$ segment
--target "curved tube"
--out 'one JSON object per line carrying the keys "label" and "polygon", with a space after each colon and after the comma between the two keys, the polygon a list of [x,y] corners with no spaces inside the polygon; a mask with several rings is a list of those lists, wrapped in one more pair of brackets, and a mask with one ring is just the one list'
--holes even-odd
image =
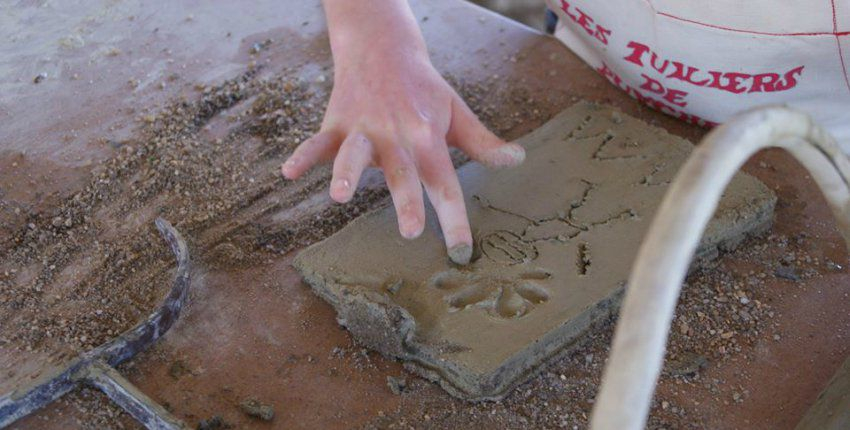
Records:
{"label": "curved tube", "polygon": [[190,260],[187,245],[178,231],[164,219],[159,218],[154,221],[157,228],[170,247],[177,261],[176,275],[169,293],[162,305],[146,319],[116,338],[94,349],[82,354],[65,367],[42,376],[30,385],[18,388],[9,393],[0,393],[0,429],[5,427],[62,396],[85,381],[100,388],[112,399],[148,428],[165,429],[175,429],[188,428],[133,387],[116,372],[106,372],[102,369],[118,365],[151,345],[169,329],[177,319],[186,300],[190,283]]}
{"label": "curved tube", "polygon": [[591,418],[591,430],[633,430],[644,429],[656,383],[662,366],[667,339],[675,307],[686,272],[702,234],[713,213],[724,190],[733,176],[750,156],[763,148],[779,147],[788,151],[809,171],[829,203],[845,241],[850,243],[850,163],[833,138],[804,114],[781,106],[769,106],[744,113],[709,133],[703,140],[680,170],[665,196],[639,251],[633,267],[613,341],[611,354]]}

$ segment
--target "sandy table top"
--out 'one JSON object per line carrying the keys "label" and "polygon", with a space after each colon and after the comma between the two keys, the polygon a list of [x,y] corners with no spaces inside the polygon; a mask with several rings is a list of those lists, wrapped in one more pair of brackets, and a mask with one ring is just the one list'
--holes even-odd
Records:
{"label": "sandy table top", "polygon": [[[386,202],[377,174],[366,181],[370,188],[350,207],[337,207],[324,194],[328,171],[319,171],[299,185],[274,180],[275,169],[298,136],[315,128],[333,76],[320,3],[262,1],[205,3],[157,1],[19,3],[0,6],[0,80],[0,270],[4,297],[0,317],[16,328],[3,334],[0,368],[7,380],[26,377],[43,363],[61,359],[51,345],[68,354],[109,335],[96,329],[100,310],[122,328],[144,315],[166,288],[169,265],[159,258],[158,243],[148,224],[156,214],[166,214],[192,242],[195,260],[201,263],[191,303],[180,321],[157,347],[137,359],[124,373],[153,398],[167,404],[191,425],[217,414],[243,429],[254,424],[235,406],[249,396],[277,407],[275,423],[291,428],[348,428],[383,419],[411,423],[445,410],[462,418],[458,425],[486,422],[486,414],[450,399],[432,387],[409,380],[413,393],[396,397],[387,386],[386,376],[404,376],[398,364],[362,351],[335,322],[332,309],[312,294],[290,267],[292,251],[331,234],[361,212]],[[748,164],[748,170],[776,191],[780,200],[774,232],[793,239],[779,252],[776,241],[765,242],[774,251],[752,248],[768,265],[794,253],[798,270],[810,266],[812,275],[800,283],[771,277],[762,291],[776,315],[769,326],[727,359],[709,366],[709,376],[725,381],[718,394],[700,384],[660,383],[662,399],[689,411],[687,417],[736,428],[762,421],[777,429],[795,424],[846,356],[848,327],[846,254],[816,188],[788,156],[767,151]],[[694,141],[705,132],[640,106],[605,81],[554,39],[462,1],[437,0],[413,4],[437,68],[453,81],[486,123],[507,138],[517,138],[581,98],[609,103],[632,115]],[[215,102],[216,117],[203,119],[201,126],[168,120],[204,150],[180,152],[193,145],[182,139],[158,153],[151,137],[158,113],[181,95],[196,109],[206,87],[242,97],[230,103]],[[79,397],[71,403],[60,402],[21,424],[20,428],[69,428],[113,422],[103,402]],[[492,416],[517,426],[529,419],[528,408],[557,401],[533,397],[502,405]],[[214,183],[203,188],[133,151],[144,148]],[[97,199],[91,210],[69,203],[98,181],[115,199]],[[264,93],[304,104],[306,111],[275,117],[276,104],[256,102]],[[49,316],[32,331],[25,317],[43,310],[67,313],[72,325]],[[218,190],[246,206],[198,212],[204,204],[215,203]],[[108,161],[123,157],[136,165],[114,177],[92,178],[98,172],[116,173]],[[220,85],[260,66],[242,90]],[[578,424],[589,403],[570,400],[564,404]],[[802,254],[836,262],[838,269],[797,261]],[[125,258],[140,263],[121,273],[116,264]],[[251,113],[269,114],[273,123],[253,122]],[[750,393],[741,404],[732,402],[733,390]],[[60,334],[46,341],[32,338],[29,332]],[[144,198],[134,198],[131,185],[144,185]],[[226,168],[229,176],[215,183],[216,167]],[[97,309],[86,296],[108,301]],[[216,149],[207,144],[218,139],[226,144]],[[556,410],[540,406],[541,418]],[[78,308],[95,313],[73,317]],[[179,118],[173,109],[160,119]],[[153,187],[146,177],[164,181]],[[805,373],[792,377],[788,367]],[[290,117],[295,124],[275,122]],[[186,199],[186,188],[197,193]]]}

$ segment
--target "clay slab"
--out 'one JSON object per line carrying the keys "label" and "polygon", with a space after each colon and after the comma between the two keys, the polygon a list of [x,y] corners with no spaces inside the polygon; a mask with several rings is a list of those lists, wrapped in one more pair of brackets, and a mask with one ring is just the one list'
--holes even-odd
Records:
{"label": "clay slab", "polygon": [[[692,150],[692,144],[609,108],[582,103],[568,109],[519,141],[528,149],[525,164],[511,170],[490,170],[472,162],[459,169],[475,240],[473,262],[464,268],[453,265],[447,258],[436,217],[429,207],[427,231],[413,242],[402,239],[397,232],[395,215],[391,207],[363,216],[332,237],[301,252],[294,264],[316,293],[335,306],[339,321],[362,343],[386,355],[403,360],[408,368],[438,383],[455,396],[472,400],[498,399],[540,369],[543,364],[616,310],[635,254],[670,180]],[[733,179],[697,251],[702,258],[714,256],[718,249],[734,246],[749,233],[760,232],[771,224],[775,198],[770,190],[754,178],[740,173]]]}

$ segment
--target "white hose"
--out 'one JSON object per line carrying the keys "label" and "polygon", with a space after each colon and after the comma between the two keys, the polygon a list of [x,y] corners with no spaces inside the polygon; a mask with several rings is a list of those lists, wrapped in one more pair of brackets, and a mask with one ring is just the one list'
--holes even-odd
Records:
{"label": "white hose", "polygon": [[745,161],[758,151],[768,147],[780,147],[790,152],[810,173],[828,201],[845,241],[850,239],[850,163],[831,136],[804,114],[784,107],[770,106],[747,112],[715,129],[706,136],[678,173],[666,195],[640,248],[632,270],[613,341],[611,354],[591,418],[591,430],[640,430],[645,426],[656,382],[662,366],[667,339],[675,307],[686,272],[704,230],[713,214],[726,186]]}

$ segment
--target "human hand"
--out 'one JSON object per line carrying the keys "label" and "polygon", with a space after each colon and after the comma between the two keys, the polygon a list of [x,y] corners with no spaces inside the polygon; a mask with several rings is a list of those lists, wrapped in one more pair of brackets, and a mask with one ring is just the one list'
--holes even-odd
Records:
{"label": "human hand", "polygon": [[[334,86],[320,131],[300,145],[282,166],[282,172],[288,179],[297,179],[316,163],[333,160],[333,171],[329,194],[336,202],[344,203],[352,198],[362,173],[368,165],[382,168],[394,203],[401,235],[410,239],[418,237],[424,229],[425,215],[422,190],[423,186],[437,214],[451,261],[466,265],[472,256],[472,237],[461,189],[448,152],[448,145],[458,147],[475,160],[489,166],[513,166],[524,160],[524,151],[520,145],[504,142],[484,127],[469,108],[433,67],[406,3],[401,2],[406,10],[401,15],[408,23],[396,16],[380,26],[386,30],[398,30],[395,37],[359,37],[349,34],[336,45],[334,41],[332,6],[326,3],[335,63]],[[385,9],[371,12],[386,13]],[[410,31],[410,21],[415,31]]]}

